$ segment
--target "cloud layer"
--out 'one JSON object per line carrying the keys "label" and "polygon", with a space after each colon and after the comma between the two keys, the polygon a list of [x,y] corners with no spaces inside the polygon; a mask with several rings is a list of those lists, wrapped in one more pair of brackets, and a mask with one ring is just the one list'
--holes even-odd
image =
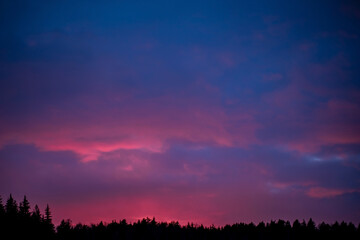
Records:
{"label": "cloud layer", "polygon": [[[86,223],[123,218],[134,220],[147,216],[169,221],[223,224],[239,221],[257,221],[281,218],[290,219],[311,217],[318,221],[360,221],[360,80],[359,7],[353,1],[329,1],[325,7],[320,2],[276,5],[263,1],[247,4],[229,2],[189,3],[124,3],[110,2],[102,5],[92,2],[70,5],[32,1],[20,6],[16,1],[1,3],[0,65],[0,193],[4,198],[12,192],[19,200],[24,193],[34,202],[52,205],[56,221],[67,218]],[[319,7],[325,11],[318,16]]]}

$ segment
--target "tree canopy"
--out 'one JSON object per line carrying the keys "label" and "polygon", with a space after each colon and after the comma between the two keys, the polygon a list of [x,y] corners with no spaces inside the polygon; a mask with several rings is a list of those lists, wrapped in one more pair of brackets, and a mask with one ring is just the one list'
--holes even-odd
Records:
{"label": "tree canopy", "polygon": [[218,239],[273,240],[328,239],[360,239],[360,223],[357,228],[353,223],[337,222],[330,224],[323,222],[318,225],[311,219],[302,221],[296,220],[292,223],[280,219],[276,221],[271,221],[267,223],[261,222],[257,224],[251,223],[237,223],[220,227],[211,226],[207,227],[191,223],[182,226],[177,222],[158,222],[153,218],[145,218],[129,224],[125,219],[108,223],[101,222],[90,226],[79,223],[74,225],[70,219],[62,220],[56,228],[52,222],[52,214],[48,204],[45,209],[43,216],[37,204],[31,212],[30,209],[30,204],[26,197],[17,205],[15,199],[10,195],[4,206],[0,195],[0,239],[21,239],[74,240],[119,239],[173,239],[177,240],[184,239],[206,239],[213,240]]}

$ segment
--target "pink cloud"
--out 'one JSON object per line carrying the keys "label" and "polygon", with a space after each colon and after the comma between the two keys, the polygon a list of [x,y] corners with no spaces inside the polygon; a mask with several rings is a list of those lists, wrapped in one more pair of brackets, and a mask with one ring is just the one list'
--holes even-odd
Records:
{"label": "pink cloud", "polygon": [[310,188],[306,193],[309,197],[316,198],[330,198],[335,197],[348,193],[360,192],[360,190],[354,189],[335,189],[319,187],[312,187],[314,188]]}
{"label": "pink cloud", "polygon": [[[289,78],[291,81],[287,87],[262,95],[263,101],[267,103],[270,107],[263,113],[272,120],[264,125],[268,128],[272,127],[279,130],[284,129],[277,134],[275,133],[269,141],[288,147],[290,149],[306,153],[318,151],[321,146],[339,144],[355,144],[360,142],[360,130],[359,126],[360,116],[360,107],[356,103],[359,94],[355,90],[351,92],[349,96],[352,100],[337,97],[349,90],[339,87],[328,87],[324,86],[324,81],[339,85],[339,81],[344,81],[344,83],[349,80],[349,72],[343,70],[342,66],[348,66],[349,62],[340,54],[322,64],[310,64],[301,70],[289,70]],[[318,101],[317,97],[321,97],[327,101]]]}
{"label": "pink cloud", "polygon": [[[360,120],[360,107],[353,103],[347,101],[331,100],[328,102],[320,105],[312,110],[311,121],[308,116],[304,116],[292,110],[287,111],[288,116],[283,116],[284,120],[280,115],[278,117],[280,121],[291,121],[288,127],[301,130],[296,137],[284,141],[284,139],[279,139],[280,143],[287,146],[291,149],[297,150],[304,153],[314,152],[319,150],[321,146],[327,145],[344,144],[356,144],[360,142],[360,128],[358,124]],[[279,105],[288,108],[287,104],[291,103],[281,102],[286,99],[286,95],[280,95],[272,100]],[[301,95],[295,92],[292,96]],[[277,139],[275,135],[273,140]],[[290,90],[288,94],[292,94]],[[285,139],[287,136],[283,136]]]}
{"label": "pink cloud", "polygon": [[[163,152],[167,147],[167,140],[178,139],[200,144],[213,144],[221,146],[246,146],[256,141],[255,134],[258,125],[249,113],[238,114],[238,116],[228,116],[218,104],[213,105],[209,107],[208,104],[212,104],[196,98],[186,96],[176,99],[171,96],[155,97],[150,101],[135,100],[130,98],[126,99],[127,104],[115,102],[113,108],[106,107],[102,99],[95,99],[81,98],[76,101],[85,109],[74,113],[65,108],[72,103],[65,103],[65,107],[56,109],[52,107],[47,112],[27,118],[28,124],[17,125],[8,121],[0,138],[0,142],[2,146],[10,142],[19,143],[34,144],[42,149],[55,151],[64,150],[71,150],[82,156],[83,161],[96,160],[103,153],[110,152],[121,149],[132,150],[136,149],[153,152]],[[232,125],[236,120],[236,128],[229,129],[229,124]],[[115,101],[118,94],[113,94]]]}

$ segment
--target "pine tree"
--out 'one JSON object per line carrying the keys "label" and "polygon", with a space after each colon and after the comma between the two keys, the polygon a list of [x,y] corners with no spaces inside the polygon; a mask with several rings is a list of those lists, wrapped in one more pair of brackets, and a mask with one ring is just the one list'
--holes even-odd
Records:
{"label": "pine tree", "polygon": [[316,229],[316,225],[314,221],[313,222],[312,218],[310,218],[307,224],[307,226],[308,230],[313,231]]}
{"label": "pine tree", "polygon": [[39,205],[35,205],[34,209],[31,215],[34,220],[38,222],[42,221],[41,220],[41,215],[40,210],[38,206]]}
{"label": "pine tree", "polygon": [[1,218],[5,213],[5,209],[4,206],[2,202],[2,198],[0,194],[0,214]]}
{"label": "pine tree", "polygon": [[20,215],[23,217],[29,217],[30,215],[30,204],[25,195],[23,201],[23,202],[20,203],[19,207],[20,211]]}
{"label": "pine tree", "polygon": [[2,202],[2,198],[0,195],[0,229],[4,228],[3,227],[3,222],[5,219],[5,210],[4,206]]}
{"label": "pine tree", "polygon": [[51,232],[54,232],[55,228],[52,222],[52,218],[50,209],[48,203],[47,206],[45,210],[45,214],[44,219],[45,224],[46,224]]}
{"label": "pine tree", "polygon": [[63,219],[60,224],[57,228],[57,232],[58,236],[62,239],[66,239],[69,238],[70,235],[73,228],[72,229],[72,224],[70,219],[65,220]]}
{"label": "pine tree", "polygon": [[294,230],[298,230],[300,227],[301,226],[299,221],[297,218],[293,223],[293,228]]}
{"label": "pine tree", "polygon": [[46,223],[51,224],[52,222],[52,218],[50,210],[48,203],[47,206],[45,210],[45,217],[44,219]]}
{"label": "pine tree", "polygon": [[6,215],[10,217],[11,218],[13,218],[17,216],[18,212],[18,207],[15,200],[13,198],[11,194],[10,195],[10,196],[6,203],[5,210],[6,208]]}

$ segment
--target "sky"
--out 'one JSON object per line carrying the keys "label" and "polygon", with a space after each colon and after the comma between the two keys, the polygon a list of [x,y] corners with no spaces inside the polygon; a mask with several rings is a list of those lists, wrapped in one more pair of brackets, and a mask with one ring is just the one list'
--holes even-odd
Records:
{"label": "sky", "polygon": [[313,218],[316,223],[342,221],[360,222],[360,4],[356,1],[260,1],[198,1],[14,1],[0,1],[0,194],[5,202],[10,193],[20,202],[25,194],[34,208],[36,202],[43,211],[49,203],[55,224],[68,217],[75,223],[93,223],[124,219],[135,221],[144,217],[154,217],[160,221],[173,221],[221,225],[239,222],[256,222],[283,219],[291,221]]}

